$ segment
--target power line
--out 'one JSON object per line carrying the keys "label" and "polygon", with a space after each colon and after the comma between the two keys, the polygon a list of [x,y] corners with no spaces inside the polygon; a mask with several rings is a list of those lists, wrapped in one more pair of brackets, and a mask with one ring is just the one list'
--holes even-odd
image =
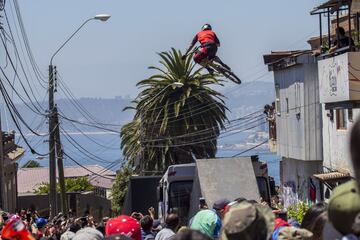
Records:
{"label": "power line", "polygon": [[232,157],[236,157],[241,155],[256,148],[260,147],[260,146],[265,144],[268,143],[268,140],[265,141],[259,144],[255,145],[255,146],[241,152],[232,156]]}
{"label": "power line", "polygon": [[102,178],[111,180],[115,180],[115,176],[114,178],[101,175],[89,169],[83,165],[81,164],[65,152],[62,153],[77,165],[88,171],[93,174],[97,176]]}

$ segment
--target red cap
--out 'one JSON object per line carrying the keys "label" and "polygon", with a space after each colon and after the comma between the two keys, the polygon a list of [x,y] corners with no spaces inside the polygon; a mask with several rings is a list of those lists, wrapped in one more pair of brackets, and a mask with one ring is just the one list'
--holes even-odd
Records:
{"label": "red cap", "polygon": [[106,224],[105,230],[106,234],[106,236],[119,235],[119,234],[124,235],[134,240],[141,240],[141,228],[139,223],[133,218],[125,215],[122,215],[115,218],[110,219]]}
{"label": "red cap", "polygon": [[13,218],[8,221],[2,231],[1,237],[5,239],[12,239],[31,240],[36,240],[26,228],[25,224],[19,219]]}

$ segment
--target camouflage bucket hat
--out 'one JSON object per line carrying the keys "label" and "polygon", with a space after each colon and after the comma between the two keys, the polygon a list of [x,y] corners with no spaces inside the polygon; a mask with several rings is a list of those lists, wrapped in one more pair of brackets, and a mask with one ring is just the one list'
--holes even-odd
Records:
{"label": "camouflage bucket hat", "polygon": [[274,229],[274,221],[275,217],[270,208],[266,206],[259,204],[252,204],[247,202],[243,202],[238,204],[233,205],[226,214],[223,221],[223,225],[221,235],[221,239],[224,240],[253,239],[251,240],[262,239],[269,239]]}
{"label": "camouflage bucket hat", "polygon": [[352,180],[339,186],[335,188],[329,202],[328,211],[329,220],[336,229],[343,234],[358,233],[359,229],[360,209],[360,192],[356,182]]}

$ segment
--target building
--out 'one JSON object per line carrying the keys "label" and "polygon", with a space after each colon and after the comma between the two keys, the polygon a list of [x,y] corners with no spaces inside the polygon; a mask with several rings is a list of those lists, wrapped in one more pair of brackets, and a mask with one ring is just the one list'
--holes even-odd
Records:
{"label": "building", "polygon": [[[323,50],[318,57],[318,70],[320,101],[322,105],[323,145],[323,171],[315,176],[318,180],[324,184],[326,198],[330,195],[330,191],[339,184],[348,180],[354,175],[350,158],[349,143],[348,137],[354,120],[360,116],[360,53],[357,46],[349,46],[341,47],[337,45],[335,51],[329,51]],[[346,31],[346,35],[354,37],[355,42],[359,43],[360,35],[359,19],[360,1],[348,1],[333,0],[324,3],[314,9],[311,13],[313,15],[319,15],[320,22],[324,15],[332,17],[332,21],[328,21],[328,30],[327,37],[333,41],[339,38],[335,31],[338,27],[342,27]]]}
{"label": "building", "polygon": [[[64,174],[65,178],[87,177],[94,188],[94,193],[101,197],[109,199],[112,185],[115,179],[116,173],[112,171],[97,165],[88,165],[83,167],[75,166],[70,166],[64,167]],[[38,187],[44,184],[49,183],[49,171],[48,167],[40,167],[38,168],[20,168],[17,173],[18,183],[18,196],[33,195]]]}
{"label": "building", "polygon": [[1,187],[3,187],[4,194],[1,198],[1,209],[11,212],[15,211],[17,207],[17,174],[18,166],[17,162],[23,155],[25,151],[24,149],[15,144],[15,133],[13,132],[10,133],[2,132],[2,140],[4,156],[3,163],[3,180],[1,183]]}
{"label": "building", "polygon": [[264,56],[264,60],[268,67],[274,74],[275,93],[276,131],[276,146],[277,154],[281,156],[280,171],[280,178],[285,194],[285,204],[290,204],[298,199],[315,201],[320,198],[321,192],[320,185],[313,178],[313,174],[317,173],[322,170],[322,162],[323,158],[322,145],[322,132],[321,128],[322,110],[319,101],[319,95],[317,59],[313,55],[311,50],[305,50],[303,51],[294,51],[274,52]]}

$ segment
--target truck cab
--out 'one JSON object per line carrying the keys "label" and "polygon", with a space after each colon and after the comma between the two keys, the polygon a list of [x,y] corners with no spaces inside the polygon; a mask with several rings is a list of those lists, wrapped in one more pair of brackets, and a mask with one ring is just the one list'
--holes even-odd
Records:
{"label": "truck cab", "polygon": [[[179,216],[181,224],[187,225],[189,218],[198,210],[199,202],[199,197],[204,197],[207,203],[210,207],[216,197],[228,197],[232,200],[238,197],[242,197],[259,201],[261,199],[270,203],[273,192],[275,192],[270,190],[274,187],[273,179],[268,176],[267,164],[260,161],[255,155],[254,157],[227,159],[211,159],[197,160],[196,163],[173,165],[169,167],[161,179],[157,190],[159,219],[165,221],[166,216],[171,213],[175,213]],[[219,196],[214,196],[214,193],[220,192]],[[223,196],[220,191],[229,195]]]}
{"label": "truck cab", "polygon": [[170,213],[178,213],[181,222],[186,223],[186,219],[189,213],[189,206],[193,184],[196,167],[195,163],[190,164],[186,164],[174,165],[170,166],[165,173],[160,181],[158,189],[159,211],[159,218],[164,220],[166,216]]}

